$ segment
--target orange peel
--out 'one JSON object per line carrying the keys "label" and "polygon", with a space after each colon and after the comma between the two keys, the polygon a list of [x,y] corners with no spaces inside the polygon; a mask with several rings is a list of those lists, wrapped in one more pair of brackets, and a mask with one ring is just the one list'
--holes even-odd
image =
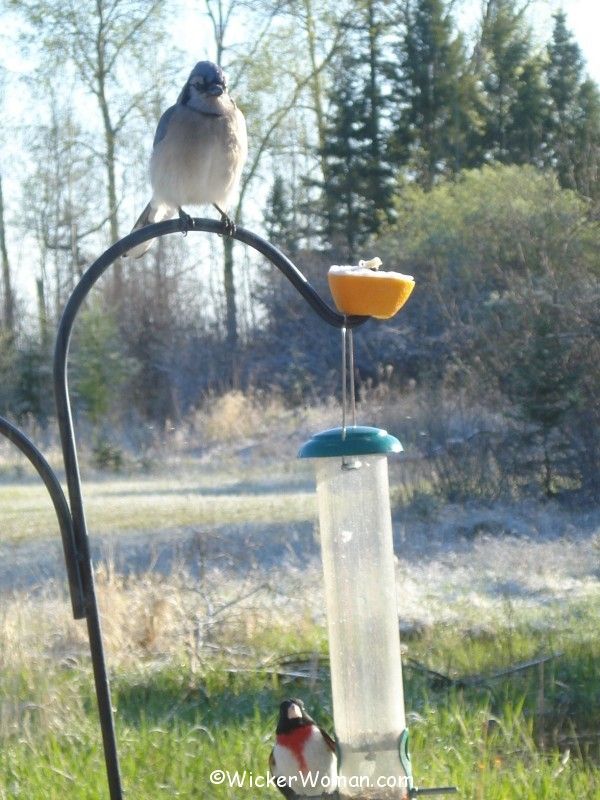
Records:
{"label": "orange peel", "polygon": [[414,277],[391,271],[379,271],[380,259],[376,258],[367,261],[360,261],[357,266],[332,266],[328,273],[328,283],[335,305],[340,312],[347,315],[371,316],[378,319],[387,319],[393,317],[402,307],[408,299],[415,285]]}

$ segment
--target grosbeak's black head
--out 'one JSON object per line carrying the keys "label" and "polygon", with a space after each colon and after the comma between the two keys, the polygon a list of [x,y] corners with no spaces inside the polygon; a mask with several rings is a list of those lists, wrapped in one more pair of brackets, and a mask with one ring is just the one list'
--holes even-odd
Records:
{"label": "grosbeak's black head", "polygon": [[296,728],[314,724],[314,720],[308,714],[305,709],[302,700],[293,697],[282,702],[280,706],[279,717],[276,732],[277,734],[288,733]]}

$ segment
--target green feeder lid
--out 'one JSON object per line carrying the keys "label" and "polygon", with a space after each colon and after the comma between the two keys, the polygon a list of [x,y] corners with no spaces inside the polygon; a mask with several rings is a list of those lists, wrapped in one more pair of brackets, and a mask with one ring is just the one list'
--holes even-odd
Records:
{"label": "green feeder lid", "polygon": [[310,440],[303,444],[298,453],[298,458],[313,458],[355,456],[373,454],[384,454],[401,452],[403,448],[399,440],[382,429],[366,426],[352,426],[346,428],[344,437],[344,429],[340,427],[323,431],[314,435]]}

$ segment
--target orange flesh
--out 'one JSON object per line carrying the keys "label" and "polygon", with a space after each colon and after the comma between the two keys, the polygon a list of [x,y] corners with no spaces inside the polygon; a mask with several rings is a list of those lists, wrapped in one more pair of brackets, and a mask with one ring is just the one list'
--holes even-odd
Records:
{"label": "orange flesh", "polygon": [[349,315],[371,316],[380,319],[386,319],[395,315],[408,299],[416,283],[406,276],[383,273],[361,274],[355,274],[351,273],[328,273],[328,279],[330,290],[336,306],[340,312]]}

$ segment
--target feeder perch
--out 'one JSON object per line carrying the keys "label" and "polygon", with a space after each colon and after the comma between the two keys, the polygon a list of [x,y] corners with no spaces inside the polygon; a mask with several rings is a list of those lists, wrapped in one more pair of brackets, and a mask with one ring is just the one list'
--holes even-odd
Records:
{"label": "feeder perch", "polygon": [[454,787],[420,790],[413,783],[405,715],[387,462],[388,455],[402,451],[402,443],[382,429],[354,425],[320,432],[302,446],[298,457],[314,459],[328,627],[335,734],[338,746],[339,796],[383,800],[402,800],[422,794],[454,791]]}

